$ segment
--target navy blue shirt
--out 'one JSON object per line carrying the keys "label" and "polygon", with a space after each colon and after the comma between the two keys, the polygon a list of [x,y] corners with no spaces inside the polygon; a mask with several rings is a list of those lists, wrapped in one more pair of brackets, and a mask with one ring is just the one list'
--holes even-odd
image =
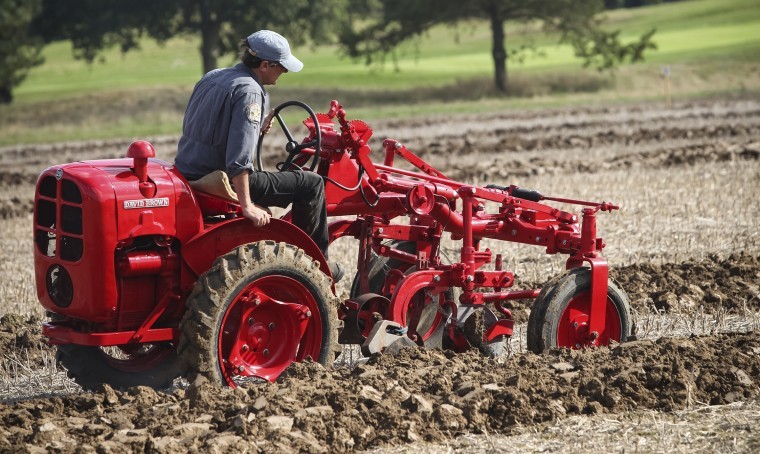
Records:
{"label": "navy blue shirt", "polygon": [[231,179],[243,171],[250,172],[253,168],[253,158],[260,134],[262,122],[268,111],[269,101],[266,91],[247,67],[241,63],[233,67],[218,69],[209,72],[197,83],[188,103],[183,122],[183,133],[178,145],[178,151],[175,161],[175,166],[188,180],[196,180],[216,170],[225,171]]}

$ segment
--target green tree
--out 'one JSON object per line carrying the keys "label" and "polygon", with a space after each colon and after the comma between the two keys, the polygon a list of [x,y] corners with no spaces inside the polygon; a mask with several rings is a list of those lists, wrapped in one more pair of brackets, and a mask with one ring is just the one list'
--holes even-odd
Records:
{"label": "green tree", "polygon": [[441,24],[453,25],[461,21],[474,19],[487,20],[491,31],[491,48],[494,65],[494,83],[498,90],[506,92],[508,88],[507,69],[507,58],[520,55],[526,49],[522,47],[507,51],[505,26],[506,22],[540,22],[547,31],[558,32],[560,42],[571,44],[586,66],[593,66],[601,70],[609,69],[626,60],[632,62],[643,60],[644,50],[657,47],[651,40],[654,30],[647,32],[634,43],[623,44],[619,37],[619,31],[605,31],[596,16],[604,7],[604,0],[472,0],[464,2],[457,0],[352,0],[352,10],[371,19],[356,22],[341,32],[341,42],[348,54],[354,58],[363,57],[369,63],[379,56],[385,56],[402,42],[422,34],[432,27]]}
{"label": "green tree", "polygon": [[42,41],[32,35],[29,31],[29,25],[41,7],[41,0],[0,0],[0,104],[7,104],[13,101],[12,90],[23,81],[31,68],[42,63],[43,59],[40,54],[42,47]]}
{"label": "green tree", "polygon": [[43,14],[35,21],[36,27],[47,42],[64,39],[72,40],[76,56],[92,62],[106,47],[119,46],[125,52],[138,47],[141,37],[148,36],[162,42],[174,36],[199,36],[203,72],[214,69],[220,56],[237,50],[239,40],[257,30],[267,28],[276,30],[288,38],[291,44],[302,44],[310,40],[317,42],[331,39],[334,22],[345,9],[343,0],[320,1],[316,0],[187,0],[166,1],[147,0],[44,0]]}

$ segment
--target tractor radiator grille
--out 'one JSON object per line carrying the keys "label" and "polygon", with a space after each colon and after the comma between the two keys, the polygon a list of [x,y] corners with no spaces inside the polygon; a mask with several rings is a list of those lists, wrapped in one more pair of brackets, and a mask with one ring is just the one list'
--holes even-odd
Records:
{"label": "tractor radiator grille", "polygon": [[121,329],[135,329],[139,327],[146,319],[150,314],[151,311],[136,311],[134,312],[122,311],[119,317],[120,326],[118,327]]}
{"label": "tractor radiator grille", "polygon": [[62,261],[77,262],[83,256],[83,224],[81,191],[73,181],[46,175],[40,183],[36,199],[35,214],[35,240],[36,246],[41,253],[49,257],[59,257]]}

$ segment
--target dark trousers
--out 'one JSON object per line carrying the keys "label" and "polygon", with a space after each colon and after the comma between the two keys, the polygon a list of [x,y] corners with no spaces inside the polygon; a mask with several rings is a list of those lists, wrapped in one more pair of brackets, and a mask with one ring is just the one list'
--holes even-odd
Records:
{"label": "dark trousers", "polygon": [[326,258],[329,242],[325,200],[324,183],[320,175],[312,172],[292,171],[281,172],[255,171],[249,175],[250,196],[254,203],[263,206],[275,206],[284,208],[292,203],[292,222],[310,236],[321,250]]}

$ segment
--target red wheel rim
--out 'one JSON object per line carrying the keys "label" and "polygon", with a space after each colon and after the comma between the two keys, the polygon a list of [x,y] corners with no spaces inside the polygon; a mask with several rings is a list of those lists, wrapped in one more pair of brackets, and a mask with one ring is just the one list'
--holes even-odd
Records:
{"label": "red wheel rim", "polygon": [[[591,304],[590,291],[585,291],[578,294],[570,301],[560,317],[557,335],[557,346],[567,348],[578,349],[591,345],[588,329],[589,315],[591,311]],[[598,345],[608,345],[610,340],[621,341],[621,323],[620,316],[613,301],[608,296],[607,300],[605,330],[599,334]]]}
{"label": "red wheel rim", "polygon": [[237,386],[236,380],[241,377],[257,377],[273,381],[294,361],[301,361],[309,357],[318,361],[322,342],[322,321],[317,302],[308,288],[296,279],[279,275],[261,277],[250,283],[239,293],[226,310],[222,320],[218,346],[218,357],[223,377],[227,385],[233,387]]}
{"label": "red wheel rim", "polygon": [[107,364],[115,369],[127,373],[141,373],[152,369],[163,363],[174,351],[174,346],[171,344],[137,344],[132,345],[105,347],[100,347],[100,353]]}

